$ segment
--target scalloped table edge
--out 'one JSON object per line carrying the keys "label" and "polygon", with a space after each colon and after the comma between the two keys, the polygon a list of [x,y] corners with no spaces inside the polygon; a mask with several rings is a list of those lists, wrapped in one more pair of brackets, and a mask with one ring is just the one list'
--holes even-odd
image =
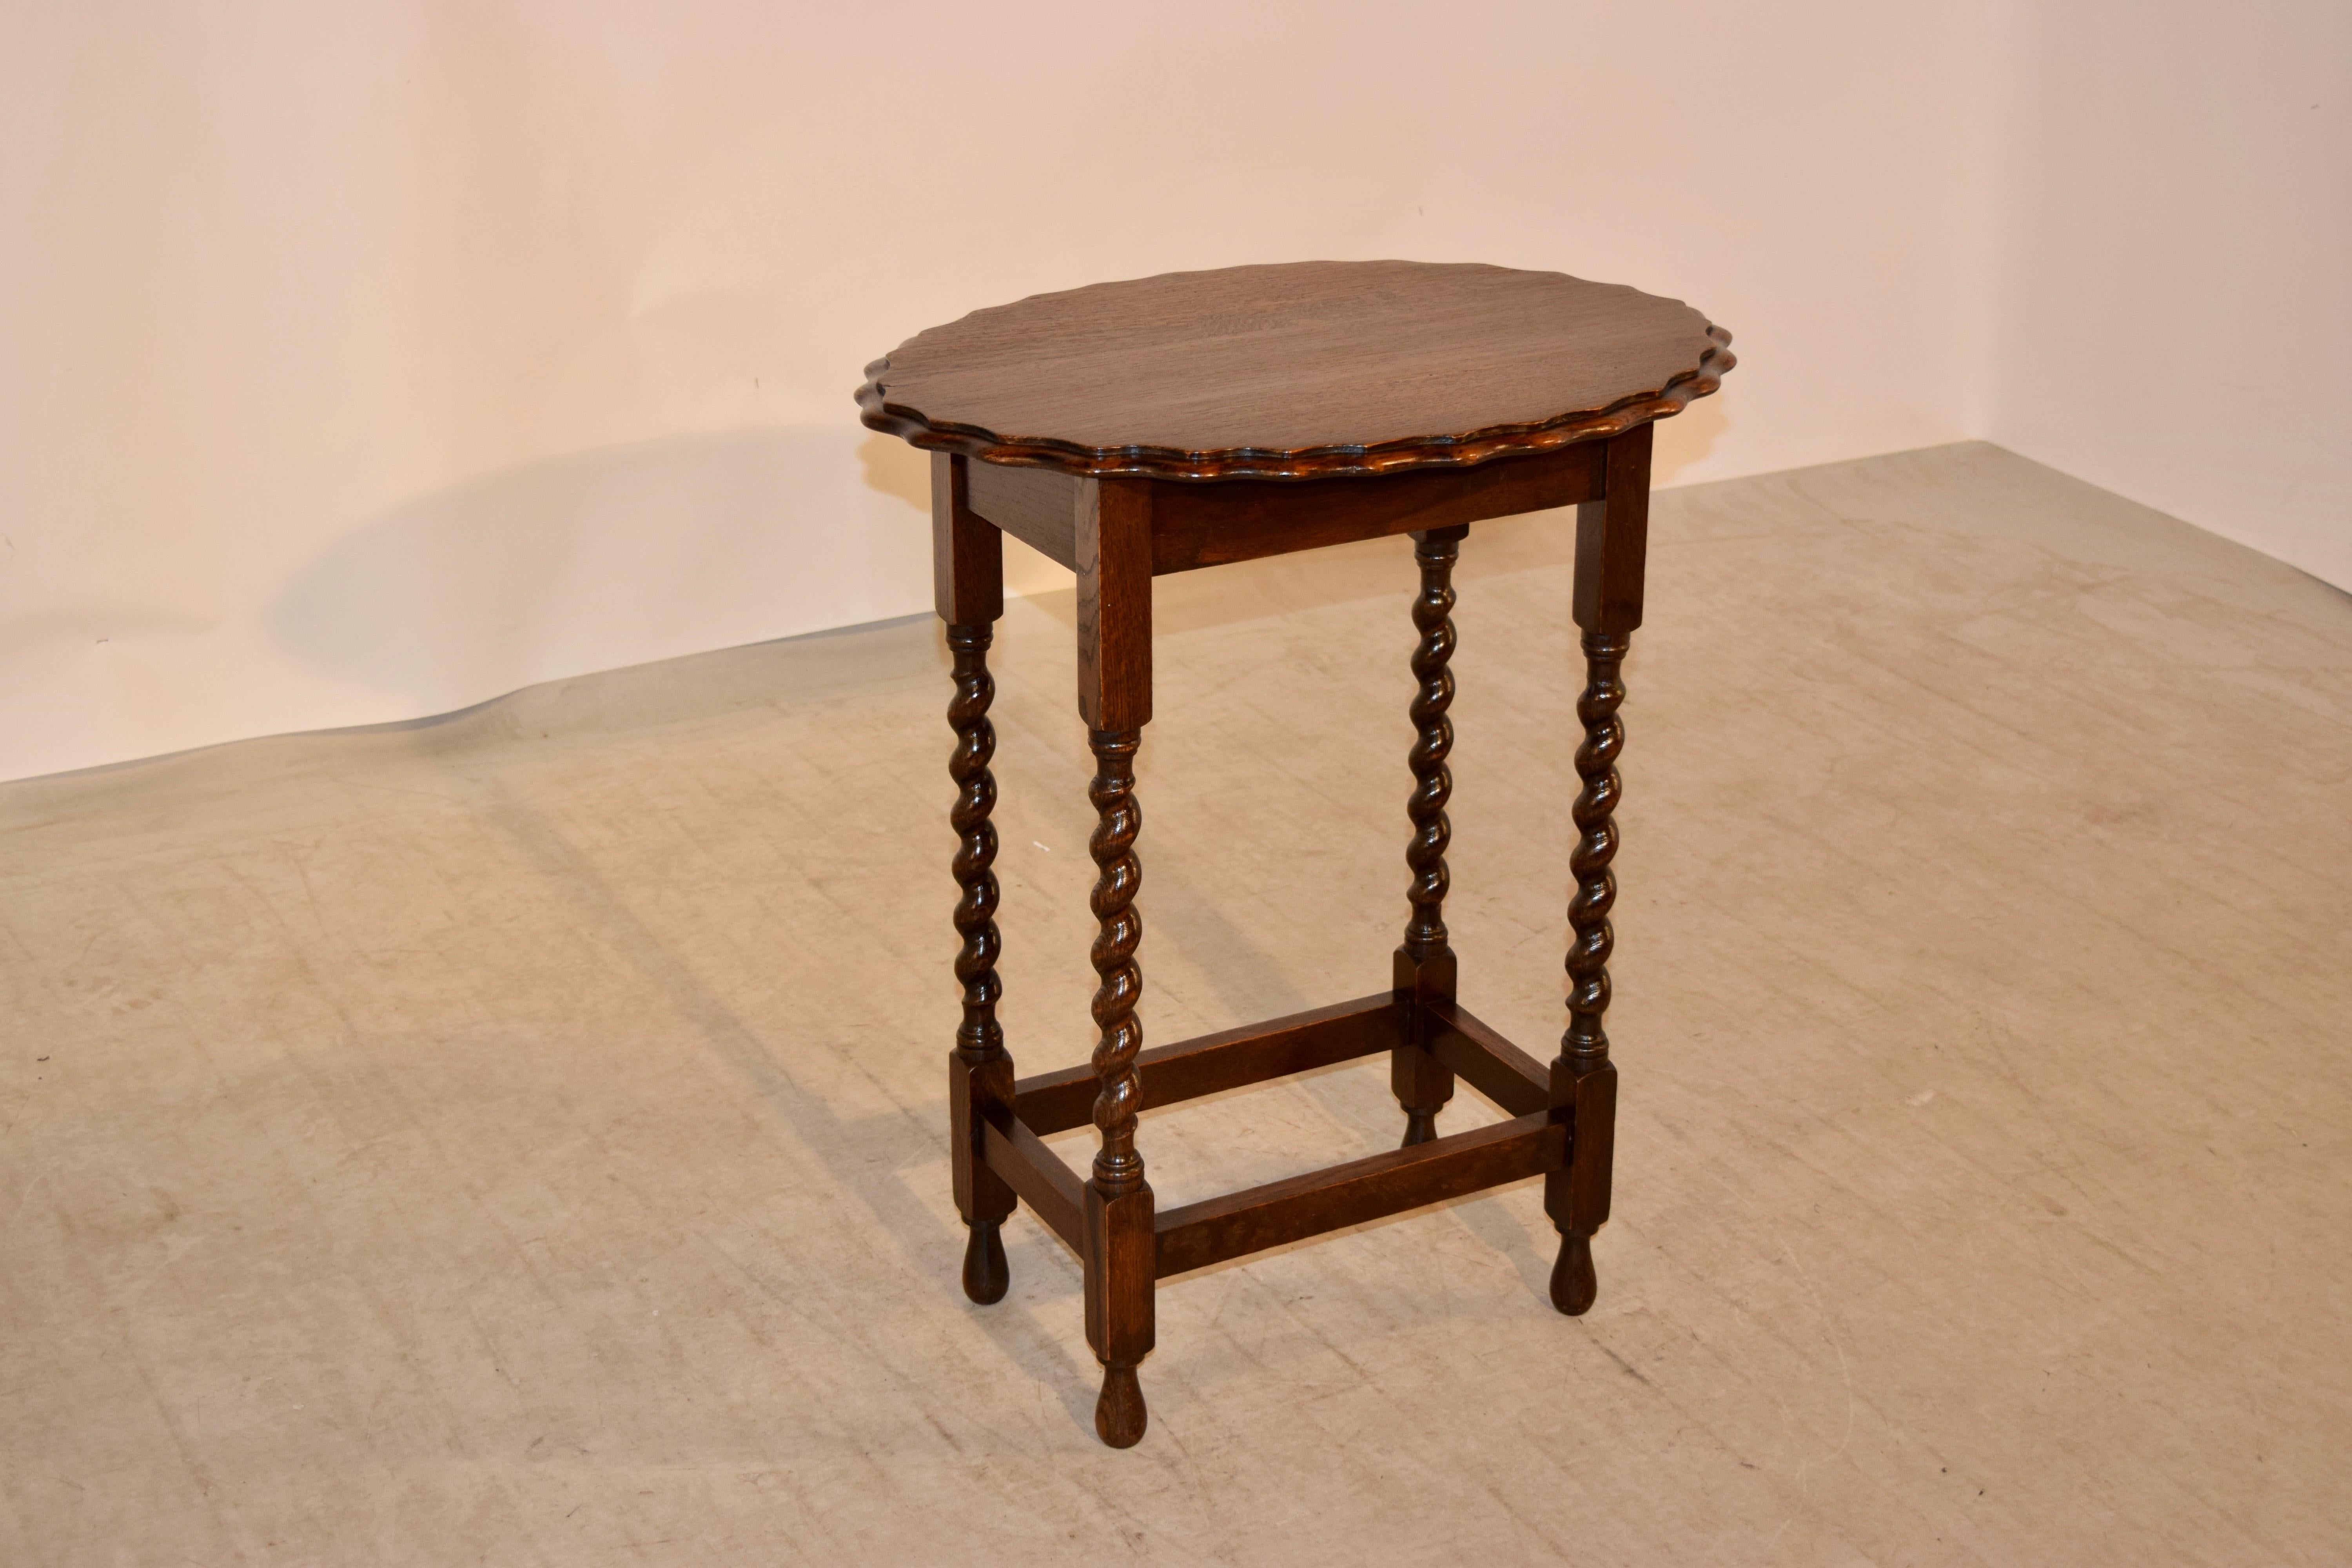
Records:
{"label": "scalloped table edge", "polygon": [[1243,447],[1192,451],[1140,445],[1107,449],[1042,437],[1008,437],[982,426],[930,420],[917,410],[887,402],[880,378],[890,368],[887,355],[866,367],[867,379],[856,395],[866,426],[902,437],[919,448],[959,452],[995,465],[1052,468],[1086,478],[1141,478],[1175,480],[1280,479],[1372,477],[1420,468],[1465,468],[1500,458],[1549,452],[1574,443],[1618,436],[1640,424],[1674,416],[1696,400],[1719,390],[1722,375],[1737,364],[1728,331],[1709,323],[1706,333],[1716,346],[1703,353],[1696,368],[1678,374],[1658,390],[1633,394],[1601,409],[1570,412],[1538,423],[1496,426],[1458,435],[1413,437],[1369,446],[1328,446],[1283,450]]}

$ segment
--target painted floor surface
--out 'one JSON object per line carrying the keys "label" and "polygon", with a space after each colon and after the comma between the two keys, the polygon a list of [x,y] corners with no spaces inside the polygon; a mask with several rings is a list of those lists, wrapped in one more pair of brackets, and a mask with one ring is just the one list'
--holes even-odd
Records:
{"label": "painted floor surface", "polygon": [[[270,740],[0,789],[0,1562],[14,1563],[2344,1563],[2352,1542],[2352,600],[2286,567],[1990,447],[1968,445],[1662,493],[1654,511],[1649,618],[1630,661],[1612,1037],[1622,1075],[1615,1218],[1597,1242],[1600,1304],[1571,1321],[1544,1300],[1555,1245],[1530,1183],[1164,1284],[1142,1445],[1101,1448],[1074,1260],[1025,1214],[1007,1226],[1013,1291],[987,1310],[962,1300],[943,1112],[952,1026],[946,655],[933,624],[895,624],[556,683],[424,726]],[[1155,1044],[1381,989],[1403,919],[1411,542],[1397,539],[1161,581],[1158,707],[1141,771],[1146,1038]],[[1451,920],[1468,1005],[1544,1058],[1559,1034],[1574,726],[1566,526],[1557,515],[1474,528],[1462,553]],[[1086,764],[1066,594],[1011,605],[996,654],[1008,1039],[1025,1071],[1079,1062],[1090,1049]],[[1378,1062],[1146,1115],[1139,1142],[1163,1206],[1390,1147],[1402,1127]],[[1440,1131],[1497,1118],[1465,1089]]]}

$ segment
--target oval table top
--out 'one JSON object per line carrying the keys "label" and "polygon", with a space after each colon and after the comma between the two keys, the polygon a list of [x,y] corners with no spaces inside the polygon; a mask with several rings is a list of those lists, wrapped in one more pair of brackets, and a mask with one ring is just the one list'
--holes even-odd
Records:
{"label": "oval table top", "polygon": [[1129,476],[1186,480],[1371,476],[1422,467],[1460,467],[1618,434],[1714,392],[1733,363],[1729,334],[1682,302],[1558,274],[1473,264],[1317,261],[1170,274],[1030,297],[922,331],[872,364],[857,396],[866,424],[926,447],[1090,477]]}

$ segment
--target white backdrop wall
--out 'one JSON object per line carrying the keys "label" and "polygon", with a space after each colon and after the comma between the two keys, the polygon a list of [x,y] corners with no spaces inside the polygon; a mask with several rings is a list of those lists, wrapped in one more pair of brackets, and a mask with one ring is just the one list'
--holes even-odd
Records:
{"label": "white backdrop wall", "polygon": [[2352,4],[2345,0],[2071,0],[2026,8],[2000,52],[1997,226],[1983,433],[2011,449],[2271,553],[2342,587],[2352,588]]}
{"label": "white backdrop wall", "polygon": [[[1981,5],[1546,4],[820,5],[781,0],[339,0],[339,4],[80,4],[0,8],[0,777],[79,767],[256,734],[420,716],[554,677],[920,610],[928,605],[922,458],[857,426],[849,395],[866,361],[920,327],[1021,294],[1160,270],[1308,257],[1481,259],[1622,281],[1693,300],[1739,334],[1730,391],[1661,430],[1667,481],[1724,477],[2013,430],[2022,449],[2071,467],[2069,404],[2036,395],[2038,374],[2078,375],[2074,335],[2000,325],[2072,308],[2030,268],[2032,226],[2072,215],[2074,189],[2021,152],[2015,124],[2065,116],[2068,73],[2095,67],[2100,26]],[[2150,500],[2136,473],[2086,447],[2087,477]],[[2105,231],[2079,224],[2078,274],[2110,264]],[[1015,586],[1052,584],[1057,569],[1016,550]],[[2253,193],[2231,215],[2279,224]],[[2027,47],[2063,57],[2029,80]]]}
{"label": "white backdrop wall", "polygon": [[[1021,294],[1162,270],[1307,257],[1479,259],[1630,282],[1697,302],[1739,335],[1737,394],[1669,426],[1669,474],[1717,477],[1949,440],[1968,434],[1971,212],[1980,197],[1975,23],[1945,8],[1814,0],[1801,21],[1728,0],[1666,6],[1483,4],[850,5],[772,0],[373,0],[77,4],[0,7],[0,777],[79,767],[248,735],[428,715],[554,677],[920,610],[929,605],[922,459],[857,426],[850,395],[867,361],[919,328]],[[1054,568],[1031,556],[1016,579],[1049,583]]]}

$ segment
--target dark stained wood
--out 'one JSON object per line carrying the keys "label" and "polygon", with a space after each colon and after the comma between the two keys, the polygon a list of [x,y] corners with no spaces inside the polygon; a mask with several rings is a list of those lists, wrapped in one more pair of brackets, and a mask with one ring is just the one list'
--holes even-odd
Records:
{"label": "dark stained wood", "polygon": [[[1140,1105],[1160,1107],[1318,1068],[1390,1048],[1399,1037],[1400,1015],[1390,994],[1381,994],[1139,1052],[1134,1064],[1140,1079]],[[1019,1119],[1040,1135],[1048,1136],[1088,1122],[1098,1089],[1095,1069],[1089,1065],[1021,1079],[1014,1087],[1013,1105]]]}
{"label": "dark stained wood", "polygon": [[1408,754],[1408,768],[1415,783],[1406,807],[1412,828],[1405,857],[1412,878],[1407,898],[1412,910],[1400,951],[1417,963],[1451,952],[1442,908],[1450,884],[1445,853],[1450,842],[1450,824],[1444,809],[1453,789],[1447,761],[1454,742],[1448,713],[1455,688],[1449,664],[1457,640],[1451,615],[1456,598],[1450,579],[1466,526],[1414,534],[1422,589],[1412,605],[1412,619],[1420,637],[1410,664],[1417,687],[1407,710],[1417,737]]}
{"label": "dark stained wood", "polygon": [[1370,485],[1357,479],[1237,480],[1215,484],[1162,482],[1155,483],[1153,570],[1160,574],[1370,538],[1452,528],[1476,521],[1580,504],[1603,494],[1605,444],[1595,441],[1469,468],[1410,469]]}
{"label": "dark stained wood", "polygon": [[[950,870],[961,892],[953,918],[961,942],[954,970],[961,991],[962,1015],[950,1064],[950,1123],[959,1131],[951,1161],[955,1200],[969,1229],[963,1279],[969,1299],[984,1305],[1002,1299],[1010,1280],[998,1227],[1014,1206],[1014,1191],[989,1169],[982,1153],[984,1121],[992,1108],[1010,1106],[1014,1075],[994,1010],[1002,990],[996,969],[1001,937],[994,920],[1001,890],[992,868],[999,847],[992,820],[996,788],[990,766],[994,748],[994,732],[987,715],[994,689],[985,661],[993,633],[985,622],[950,625],[946,636],[952,653],[954,689],[947,715],[956,737],[948,769],[958,792],[950,816],[957,842]],[[944,574],[951,594],[963,594],[980,573],[960,565]],[[952,555],[963,556],[969,541],[959,521],[949,543]],[[992,551],[995,530],[973,520]],[[969,597],[955,602],[972,608]]]}
{"label": "dark stained wood", "polygon": [[994,921],[1002,893],[992,868],[999,846],[992,817],[997,792],[991,765],[996,741],[988,714],[995,689],[985,662],[993,632],[986,624],[948,627],[954,687],[948,717],[956,738],[948,770],[957,791],[949,819],[957,841],[950,869],[961,893],[952,921],[961,942],[954,970],[961,989],[962,1016],[955,1037],[958,1057],[976,1066],[1003,1058],[1003,1032],[994,1012],[1003,989],[996,970],[1002,938]]}
{"label": "dark stained wood", "polygon": [[960,1131],[951,1163],[954,1196],[969,1230],[962,1278],[967,1297],[978,1304],[991,1304],[1002,1299],[1009,1286],[1009,1266],[1003,1248],[999,1227],[1015,1206],[1015,1190],[989,1165],[984,1152],[988,1114],[1005,1106],[1011,1086],[1011,1062],[1005,1058],[981,1064],[971,1064],[957,1057],[950,1064],[950,1125]]}
{"label": "dark stained wood", "polygon": [[1002,1300],[1009,1288],[1009,1259],[1003,1245],[1000,1220],[976,1220],[970,1224],[961,1282],[968,1298],[977,1304],[991,1305]]}
{"label": "dark stained wood", "polygon": [[1555,1103],[1566,1107],[1573,1141],[1570,1162],[1556,1182],[1547,1185],[1547,1210],[1561,1231],[1591,1236],[1609,1218],[1617,1075],[1613,1065],[1606,1064],[1578,1074],[1566,1063],[1553,1064]]}
{"label": "dark stained wood", "polygon": [[1141,875],[1134,847],[1141,824],[1133,784],[1141,727],[1151,715],[1150,488],[1125,480],[1087,484],[1079,493],[1075,532],[1077,566],[1079,706],[1097,767],[1088,793],[1098,819],[1088,847],[1099,871],[1090,903],[1099,927],[1090,957],[1099,978],[1092,1012],[1100,1035],[1091,1062],[1098,1086],[1092,1116],[1102,1138],[1087,1191],[1087,1245],[1085,1291],[1088,1339],[1106,1372],[1097,1411],[1097,1432],[1107,1445],[1123,1448],[1140,1439],[1146,1424],[1145,1405],[1135,1368],[1153,1344],[1152,1195],[1134,1138],[1142,1087],[1135,1066],[1143,1034],[1135,1014],[1142,980],[1134,957],[1141,936],[1140,916],[1133,907]]}
{"label": "dark stained wood", "polygon": [[[1612,816],[1622,791],[1614,763],[1622,749],[1623,731],[1616,714],[1625,694],[1620,675],[1631,633],[1586,631],[1581,637],[1589,675],[1577,710],[1586,735],[1574,762],[1583,785],[1570,811],[1580,837],[1570,860],[1575,888],[1569,907],[1570,942],[1565,963],[1569,980],[1568,1023],[1551,1076],[1550,1096],[1557,1111],[1574,1115],[1583,1098],[1580,1080],[1591,1075],[1605,1079],[1612,1119],[1615,1079],[1602,1019],[1612,994],[1606,965],[1614,942],[1608,917],[1617,890],[1611,867],[1619,843]],[[1588,1310],[1596,1298],[1598,1286],[1589,1245],[1608,1208],[1605,1163],[1596,1177],[1589,1166],[1580,1189],[1571,1172],[1556,1173],[1547,1180],[1546,1206],[1562,1237],[1561,1251],[1552,1278],[1551,1297],[1559,1311],[1576,1316]],[[1591,1192],[1597,1179],[1601,1198],[1596,1215]]]}
{"label": "dark stained wood", "polygon": [[1561,275],[1464,263],[1301,262],[1172,274],[1033,297],[922,332],[870,366],[858,398],[866,423],[930,448],[1087,475],[1189,479],[1372,476],[1419,467],[1471,465],[1619,434],[1715,391],[1729,364],[1728,336],[1683,303]]}
{"label": "dark stained wood", "polygon": [[1408,1120],[1400,1145],[1406,1148],[1435,1138],[1435,1117],[1454,1093],[1454,1073],[1431,1048],[1428,1004],[1453,995],[1456,983],[1457,961],[1450,950],[1418,962],[1399,949],[1392,957],[1393,997],[1401,1017],[1400,1037],[1391,1051],[1391,1087]]}
{"label": "dark stained wood", "polygon": [[1606,443],[1603,499],[1580,504],[1571,614],[1578,626],[1589,632],[1630,633],[1641,624],[1645,567],[1649,466],[1654,438],[1653,427],[1646,425]]}
{"label": "dark stained wood", "polygon": [[1430,1048],[1438,1060],[1507,1112],[1516,1116],[1541,1111],[1551,1104],[1549,1070],[1541,1063],[1450,999],[1430,1003]]}
{"label": "dark stained wood", "polygon": [[1549,1295],[1557,1310],[1570,1317],[1583,1314],[1597,1300],[1597,1279],[1590,1241],[1608,1218],[1610,1210],[1617,1074],[1613,1066],[1606,1063],[1580,1074],[1568,1072],[1566,1063],[1555,1063],[1556,1097],[1567,1099],[1573,1139],[1568,1168],[1547,1174],[1546,1208],[1561,1237],[1561,1249],[1549,1281]]}
{"label": "dark stained wood", "polygon": [[[1561,1312],[1586,1311],[1598,1292],[1590,1241],[1610,1215],[1616,1083],[1606,1032],[1623,661],[1643,612],[1652,423],[1713,392],[1733,363],[1727,334],[1679,303],[1543,272],[1385,262],[1319,263],[1172,275],[1029,300],[923,333],[871,367],[859,397],[866,422],[934,451],[935,590],[955,658],[958,977],[965,996],[950,1082],[955,1201],[971,1229],[963,1280],[973,1300],[996,1300],[1008,1286],[1000,1223],[1022,1201],[1081,1255],[1087,1337],[1104,1370],[1096,1429],[1114,1447],[1139,1441],[1149,1422],[1137,1367],[1153,1346],[1156,1279],[1538,1173],[1561,1247],[1549,1293]],[[1135,756],[1151,710],[1151,577],[1164,574],[1409,531],[1416,536],[1409,914],[1389,993],[1146,1052],[1140,1048]],[[1566,1033],[1548,1069],[1462,1008],[1446,925],[1453,567],[1466,524],[1572,504],[1579,510],[1572,610],[1584,653]],[[999,1028],[988,626],[1002,612],[1002,538],[1009,532],[1077,573],[1079,704],[1094,754],[1097,1048],[1085,1068],[1016,1081]],[[1384,1050],[1407,1121],[1406,1148],[1158,1215],[1136,1138],[1138,1110]],[[1504,1125],[1436,1138],[1435,1119],[1459,1078],[1516,1118]],[[1084,1182],[1039,1139],[1092,1117],[1101,1143]]]}
{"label": "dark stained wood", "polygon": [[1088,846],[1098,872],[1090,904],[1099,929],[1089,957],[1099,979],[1091,1011],[1099,1034],[1091,1064],[1097,1089],[1091,1117],[1102,1138],[1094,1165],[1094,1183],[1114,1196],[1143,1182],[1143,1162],[1134,1146],[1136,1119],[1141,1104],[1141,1083],[1135,1064],[1142,1045],[1142,1028],[1135,1015],[1141,990],[1140,971],[1135,958],[1141,936],[1141,917],[1133,906],[1142,873],[1134,848],[1141,823],[1134,795],[1134,760],[1139,742],[1138,732],[1094,731],[1089,738],[1097,765],[1088,794],[1098,817]]}
{"label": "dark stained wood", "polygon": [[[1141,876],[1134,847],[1141,822],[1134,794],[1138,728],[1090,730],[1097,771],[1088,793],[1098,816],[1088,847],[1099,872],[1090,902],[1099,928],[1090,956],[1099,979],[1091,1011],[1100,1034],[1091,1062],[1097,1086],[1092,1116],[1101,1139],[1086,1191],[1085,1308],[1087,1337],[1106,1372],[1096,1416],[1098,1435],[1109,1447],[1125,1447],[1140,1439],[1147,1419],[1135,1368],[1153,1344],[1153,1198],[1134,1139],[1142,1086],[1135,1066],[1143,1036],[1135,1014],[1142,982],[1135,958],[1141,933],[1140,915],[1132,908]],[[1107,692],[1102,710],[1118,715],[1129,711]],[[1148,568],[1139,579],[1149,591]]]}
{"label": "dark stained wood", "polygon": [[1623,728],[1617,715],[1625,695],[1620,670],[1631,639],[1629,634],[1586,632],[1581,639],[1588,668],[1587,683],[1576,707],[1585,735],[1574,760],[1582,785],[1570,812],[1580,836],[1569,866],[1576,888],[1568,909],[1571,935],[1567,959],[1569,1023],[1561,1041],[1561,1058],[1581,1070],[1605,1064],[1610,1047],[1602,1020],[1612,994],[1606,965],[1614,942],[1608,917],[1617,887],[1611,868],[1619,843],[1613,815],[1622,795],[1615,763],[1623,746]]}
{"label": "dark stained wood", "polygon": [[1006,1182],[1044,1224],[1083,1258],[1085,1244],[1083,1215],[1085,1183],[1050,1148],[1002,1108],[996,1108],[983,1123],[983,1149],[988,1168]]}
{"label": "dark stained wood", "polygon": [[1056,470],[1003,466],[972,459],[969,470],[969,507],[979,515],[1069,570],[1077,570],[1076,527],[1086,488],[1093,483]]}
{"label": "dark stained wood", "polygon": [[[1472,468],[1411,469],[1373,487],[1345,479],[1291,482],[1240,480],[1213,485],[1151,480],[1152,573],[1161,574],[1370,538],[1460,526],[1469,522],[1575,505],[1601,496],[1608,443],[1596,441]],[[968,467],[971,511],[1075,571],[1077,564],[1076,527],[1092,481],[1051,469],[1013,468],[973,460]]]}
{"label": "dark stained wood", "polygon": [[1152,487],[1136,480],[1089,484],[1081,491],[1076,530],[1079,710],[1090,729],[1098,731],[1139,730],[1151,714],[1151,543]]}
{"label": "dark stained wood", "polygon": [[1422,583],[1411,612],[1419,638],[1410,664],[1417,684],[1408,712],[1417,735],[1407,762],[1415,784],[1406,805],[1412,827],[1405,856],[1411,878],[1407,894],[1411,913],[1392,965],[1394,990],[1408,1016],[1407,1037],[1391,1053],[1391,1087],[1408,1118],[1402,1146],[1410,1147],[1435,1139],[1435,1119],[1454,1091],[1454,1074],[1430,1051],[1429,1004],[1455,995],[1457,963],[1442,915],[1449,878],[1444,855],[1450,842],[1450,824],[1444,811],[1453,786],[1446,762],[1454,738],[1448,712],[1454,692],[1450,663],[1455,642],[1452,575],[1466,524],[1415,532],[1415,554]]}
{"label": "dark stained wood", "polygon": [[940,618],[954,626],[994,622],[1003,613],[1002,540],[997,529],[970,508],[966,476],[971,461],[961,455],[934,452],[931,466],[935,604]]}
{"label": "dark stained wood", "polygon": [[1117,1449],[1131,1447],[1144,1436],[1148,1416],[1136,1369],[1155,1344],[1156,1244],[1153,1194],[1146,1184],[1112,1194],[1098,1178],[1087,1184],[1085,1196],[1085,1318],[1087,1336],[1105,1373],[1096,1412],[1096,1428],[1103,1443]]}
{"label": "dark stained wood", "polygon": [[1642,622],[1650,448],[1647,428],[1609,443],[1607,498],[1580,509],[1573,609],[1586,661],[1586,681],[1576,708],[1584,736],[1574,761],[1581,786],[1570,812],[1580,837],[1570,857],[1570,948],[1566,959],[1568,1023],[1550,1074],[1549,1097],[1555,1110],[1576,1122],[1580,1155],[1576,1166],[1547,1178],[1546,1206],[1563,1239],[1551,1282],[1551,1298],[1559,1310],[1575,1316],[1590,1309],[1598,1293],[1590,1242],[1609,1215],[1616,1079],[1602,1018],[1612,997],[1607,964],[1614,945],[1609,916],[1617,892],[1612,866],[1619,846],[1614,814],[1622,793],[1616,764],[1625,740],[1619,711],[1626,695],[1621,674],[1633,631]]}
{"label": "dark stained wood", "polygon": [[1566,1156],[1567,1128],[1539,1112],[1171,1210],[1159,1216],[1159,1277],[1164,1278],[1253,1252],[1558,1169]]}
{"label": "dark stained wood", "polygon": [[1597,1300],[1597,1280],[1591,1250],[1591,1235],[1579,1231],[1561,1232],[1561,1247],[1549,1283],[1549,1296],[1558,1310],[1569,1316],[1581,1316]]}

